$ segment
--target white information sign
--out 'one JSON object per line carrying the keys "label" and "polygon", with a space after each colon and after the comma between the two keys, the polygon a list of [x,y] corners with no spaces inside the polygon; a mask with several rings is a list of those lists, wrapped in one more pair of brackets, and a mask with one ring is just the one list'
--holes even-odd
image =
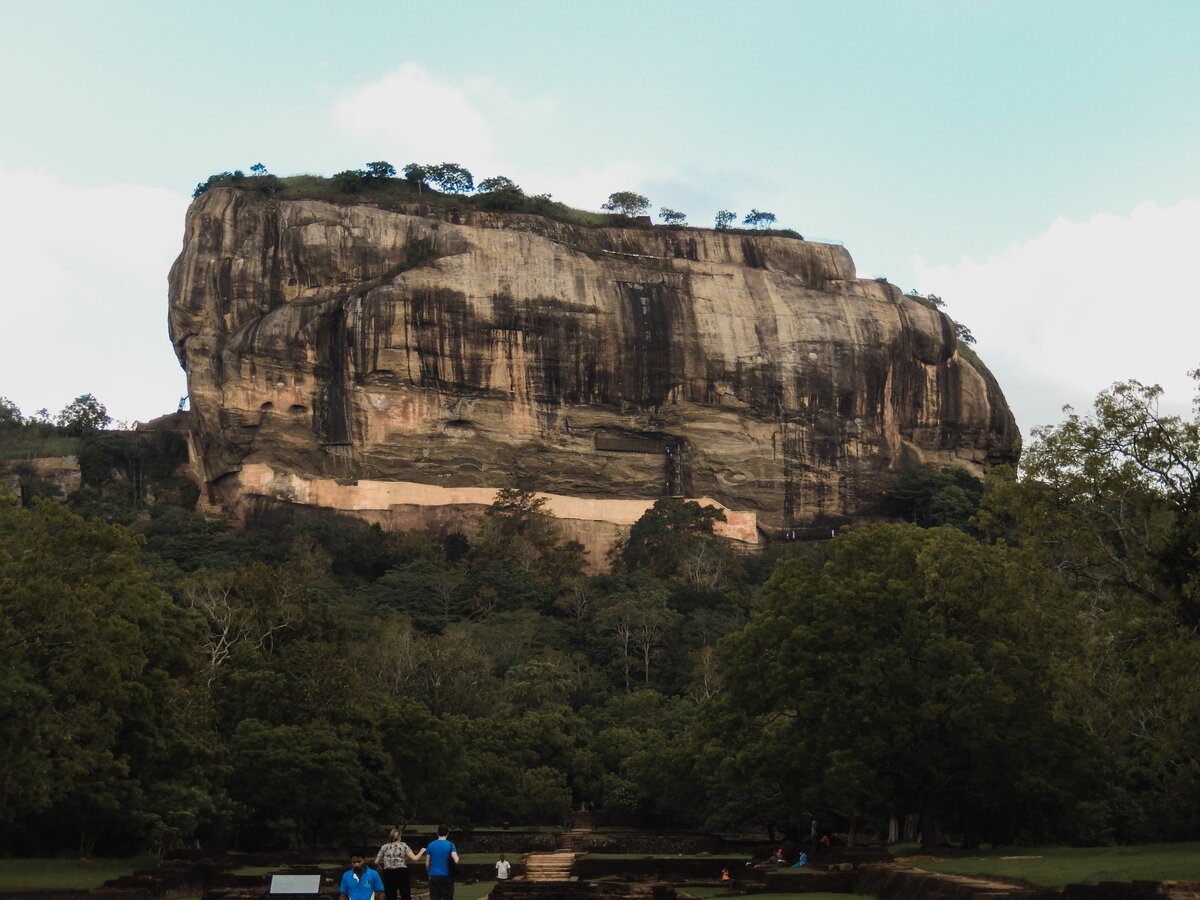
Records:
{"label": "white information sign", "polygon": [[313,875],[271,875],[269,894],[293,895],[302,894],[319,894],[321,877],[318,873]]}

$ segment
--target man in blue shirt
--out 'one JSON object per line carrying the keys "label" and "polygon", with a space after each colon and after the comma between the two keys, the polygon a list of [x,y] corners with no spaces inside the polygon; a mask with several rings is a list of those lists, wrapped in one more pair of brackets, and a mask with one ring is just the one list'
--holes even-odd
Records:
{"label": "man in blue shirt", "polygon": [[360,850],[353,853],[351,859],[352,868],[344,873],[340,886],[340,900],[383,900],[384,886],[378,872],[366,866],[364,853]]}
{"label": "man in blue shirt", "polygon": [[451,862],[456,866],[460,862],[456,846],[447,839],[449,831],[448,825],[438,825],[438,839],[430,843],[426,848],[426,855],[429,877],[429,900],[453,900],[454,890]]}

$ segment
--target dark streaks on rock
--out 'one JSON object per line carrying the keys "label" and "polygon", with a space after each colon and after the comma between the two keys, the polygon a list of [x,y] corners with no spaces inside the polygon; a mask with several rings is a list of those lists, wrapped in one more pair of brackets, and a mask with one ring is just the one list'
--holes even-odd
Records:
{"label": "dark streaks on rock", "polygon": [[347,332],[345,311],[339,307],[331,314],[323,318],[317,330],[315,345],[317,361],[313,371],[320,387],[314,402],[314,432],[320,441],[327,444],[345,444],[351,441],[351,418],[347,371]]}
{"label": "dark streaks on rock", "polygon": [[[236,473],[246,456],[286,472],[466,487],[520,485],[585,498],[652,498],[667,492],[712,497],[733,509],[756,510],[763,529],[802,529],[869,511],[902,466],[918,461],[966,466],[974,471],[1015,460],[1020,436],[994,377],[957,353],[953,321],[882,282],[857,279],[845,248],[768,235],[731,234],[704,229],[585,227],[530,216],[480,212],[465,206],[447,221],[419,203],[397,208],[270,198],[219,187],[203,194],[189,209],[185,246],[170,275],[172,341],[188,372],[195,446],[213,493],[236,501]],[[605,452],[593,443],[598,434],[663,435],[658,454]]]}

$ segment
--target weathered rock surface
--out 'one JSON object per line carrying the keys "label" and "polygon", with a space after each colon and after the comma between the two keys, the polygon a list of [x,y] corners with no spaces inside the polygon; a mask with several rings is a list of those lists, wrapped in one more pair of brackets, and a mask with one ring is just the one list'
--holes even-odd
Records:
{"label": "weathered rock surface", "polygon": [[994,379],[958,354],[953,322],[882,282],[857,279],[851,257],[842,247],[785,238],[694,229],[577,227],[532,216],[278,200],[226,187],[203,194],[188,212],[184,247],[170,274],[170,330],[189,382],[193,446],[213,501],[236,507],[253,495],[296,502],[319,482],[357,488],[351,503],[361,510],[387,511],[392,482],[454,489],[516,486],[564,498],[651,501],[664,494],[712,498],[730,509],[751,512],[768,534],[870,513],[901,465],[911,460],[981,468],[1014,460],[1019,439],[1014,420]]}
{"label": "weathered rock surface", "polygon": [[4,486],[12,496],[25,500],[25,490],[22,483],[31,479],[42,482],[53,489],[59,499],[64,499],[72,493],[80,488],[82,481],[78,459],[75,455],[63,457],[46,457],[0,461],[0,485]]}

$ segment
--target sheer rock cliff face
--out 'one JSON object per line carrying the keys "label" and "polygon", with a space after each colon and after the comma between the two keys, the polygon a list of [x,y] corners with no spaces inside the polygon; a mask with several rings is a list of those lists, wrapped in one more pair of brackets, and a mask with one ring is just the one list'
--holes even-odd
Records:
{"label": "sheer rock cliff face", "polygon": [[[276,200],[229,188],[202,194],[188,212],[184,247],[170,274],[170,332],[190,386],[193,448],[214,502],[238,509],[269,499],[355,508],[371,518],[412,525],[402,510],[472,503],[454,489],[520,487],[602,511],[605,501],[650,501],[665,494],[707,498],[754,515],[759,529],[770,534],[871,514],[903,464],[919,461],[982,468],[1016,459],[1016,424],[995,381],[958,354],[952,321],[881,282],[857,279],[849,253],[837,245],[697,229],[576,227],[532,216],[430,210]],[[567,513],[581,520],[617,521],[606,513]]]}

